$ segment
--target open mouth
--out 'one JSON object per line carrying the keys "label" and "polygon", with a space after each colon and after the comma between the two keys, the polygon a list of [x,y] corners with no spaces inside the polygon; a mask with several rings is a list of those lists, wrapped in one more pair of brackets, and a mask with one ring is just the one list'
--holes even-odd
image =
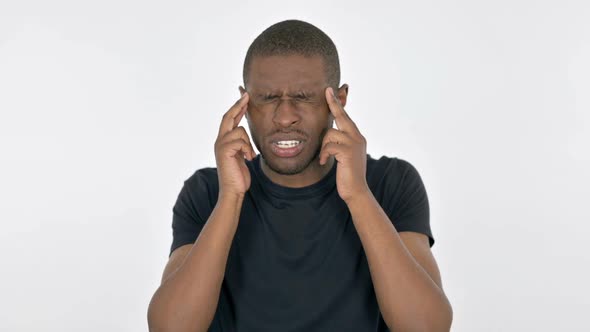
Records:
{"label": "open mouth", "polygon": [[304,141],[298,140],[279,140],[281,141],[276,141],[271,144],[271,150],[276,156],[284,158],[293,157],[299,154],[302,150],[304,145]]}

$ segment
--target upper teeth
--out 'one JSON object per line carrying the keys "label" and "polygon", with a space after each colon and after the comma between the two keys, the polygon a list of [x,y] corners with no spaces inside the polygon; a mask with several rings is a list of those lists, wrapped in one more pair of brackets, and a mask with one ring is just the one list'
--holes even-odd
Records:
{"label": "upper teeth", "polygon": [[294,140],[287,140],[285,141],[278,141],[276,144],[281,147],[292,147],[297,145],[301,142],[300,141]]}

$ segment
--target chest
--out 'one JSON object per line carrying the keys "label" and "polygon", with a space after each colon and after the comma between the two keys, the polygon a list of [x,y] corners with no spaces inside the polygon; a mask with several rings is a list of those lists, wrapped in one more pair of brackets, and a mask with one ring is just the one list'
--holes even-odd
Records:
{"label": "chest", "polygon": [[365,255],[347,207],[335,202],[311,209],[294,204],[287,204],[270,207],[252,203],[243,205],[240,221],[230,252],[224,283],[224,291],[235,319],[245,325],[260,328],[262,322],[269,325],[269,330],[284,330],[286,323],[297,326],[294,330],[300,330],[326,323],[331,331],[337,324],[377,321],[379,313]]}

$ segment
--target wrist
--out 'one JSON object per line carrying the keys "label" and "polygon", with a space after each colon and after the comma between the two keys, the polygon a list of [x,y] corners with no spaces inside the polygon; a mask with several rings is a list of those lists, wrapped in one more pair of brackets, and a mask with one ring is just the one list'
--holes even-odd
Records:
{"label": "wrist", "polygon": [[350,210],[360,208],[366,207],[368,203],[375,199],[370,189],[368,187],[366,190],[360,191],[346,200],[345,201]]}
{"label": "wrist", "polygon": [[218,196],[218,204],[222,203],[237,204],[241,204],[245,196],[245,193],[226,192],[220,190]]}

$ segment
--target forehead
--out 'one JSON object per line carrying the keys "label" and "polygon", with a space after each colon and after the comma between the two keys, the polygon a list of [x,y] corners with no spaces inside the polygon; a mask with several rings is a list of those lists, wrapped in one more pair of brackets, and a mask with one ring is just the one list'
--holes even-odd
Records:
{"label": "forehead", "polygon": [[301,55],[289,55],[287,56],[257,56],[252,59],[250,66],[248,81],[248,88],[254,90],[273,90],[277,89],[281,90],[304,89],[320,89],[327,86],[326,81],[325,69],[323,59],[319,56],[305,57]]}

